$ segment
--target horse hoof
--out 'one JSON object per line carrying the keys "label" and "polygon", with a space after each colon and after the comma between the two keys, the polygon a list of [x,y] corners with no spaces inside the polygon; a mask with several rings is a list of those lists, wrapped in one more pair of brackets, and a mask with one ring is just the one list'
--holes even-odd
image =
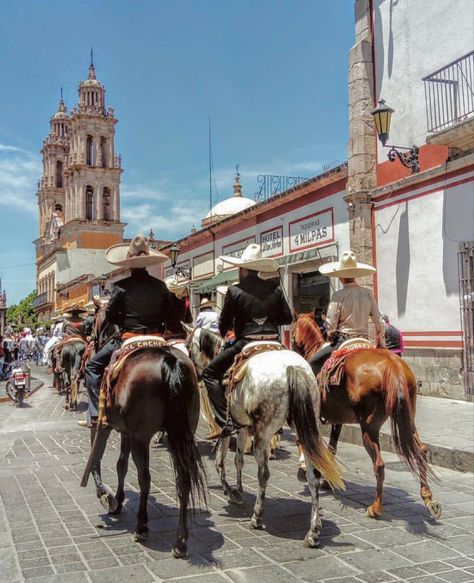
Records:
{"label": "horse hoof", "polygon": [[434,500],[435,501],[431,501],[426,504],[428,510],[431,516],[436,519],[441,517],[442,512],[442,508],[440,503]]}
{"label": "horse hoof", "polygon": [[320,545],[319,537],[318,535],[310,532],[308,532],[308,533],[305,537],[304,542],[304,546],[307,548],[316,548]]}
{"label": "horse hoof", "polygon": [[229,497],[231,502],[235,504],[240,505],[243,503],[243,499],[242,494],[238,489],[232,488],[229,493]]}
{"label": "horse hoof", "polygon": [[111,510],[108,511],[108,514],[111,515],[120,515],[122,511],[122,505],[117,503],[117,505],[115,509]]}
{"label": "horse hoof", "polygon": [[255,516],[256,515],[253,515],[250,522],[253,529],[260,530],[264,529],[263,528],[263,519]]}
{"label": "horse hoof", "polygon": [[101,504],[104,508],[109,514],[113,513],[117,510],[118,506],[118,502],[113,493],[104,486],[104,490],[99,496],[99,500]]}
{"label": "horse hoof", "polygon": [[320,486],[321,490],[323,490],[328,491],[326,490],[331,490],[331,488],[327,480],[323,479]]}
{"label": "horse hoof", "polygon": [[269,460],[276,460],[276,451],[274,450],[270,450],[269,456]]}
{"label": "horse hoof", "polygon": [[174,548],[173,546],[172,554],[173,558],[178,559],[182,559],[187,557],[188,556],[187,549],[185,546],[184,549],[178,548],[180,547],[175,546]]}
{"label": "horse hoof", "polygon": [[64,409],[66,410],[69,410],[70,408],[69,403],[67,403],[64,405]]}
{"label": "horse hoof", "polygon": [[367,509],[366,513],[368,517],[372,518],[377,519],[381,518],[382,514],[380,511],[380,513],[376,512],[373,506],[369,506]]}
{"label": "horse hoof", "polygon": [[299,467],[297,473],[297,478],[299,482],[306,483],[307,479],[307,473],[306,468],[302,467]]}
{"label": "horse hoof", "polygon": [[147,530],[143,532],[138,533],[140,532],[135,531],[133,537],[134,541],[138,543],[145,542],[148,538],[148,530]]}

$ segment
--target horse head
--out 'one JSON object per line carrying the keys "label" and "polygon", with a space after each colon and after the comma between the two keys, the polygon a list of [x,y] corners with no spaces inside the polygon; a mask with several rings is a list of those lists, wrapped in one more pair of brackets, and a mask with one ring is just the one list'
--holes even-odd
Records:
{"label": "horse head", "polygon": [[186,342],[185,344],[191,360],[195,366],[199,379],[204,370],[218,353],[222,345],[223,341],[221,337],[216,333],[204,328],[194,328],[182,322],[181,323],[183,328],[187,334]]}
{"label": "horse head", "polygon": [[303,313],[299,314],[293,309],[293,321],[290,328],[291,338],[291,345],[292,349],[306,358],[312,356],[324,343],[324,339],[315,318],[315,310],[308,313]]}

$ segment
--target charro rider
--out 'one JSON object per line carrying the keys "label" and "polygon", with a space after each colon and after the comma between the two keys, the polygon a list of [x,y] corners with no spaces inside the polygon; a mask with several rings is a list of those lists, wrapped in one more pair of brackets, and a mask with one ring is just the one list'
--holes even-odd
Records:
{"label": "charro rider", "polygon": [[278,265],[277,260],[261,257],[260,245],[250,244],[244,251],[241,257],[221,256],[220,259],[226,263],[239,267],[239,283],[228,288],[219,322],[219,331],[223,338],[230,329],[235,329],[236,340],[233,345],[221,351],[203,372],[202,377],[214,409],[217,423],[228,431],[233,431],[232,422],[227,420],[227,411],[225,391],[222,381],[225,373],[232,364],[236,355],[241,352],[245,345],[254,340],[275,340],[279,338],[279,326],[291,323],[292,315],[281,289],[274,279],[277,275]]}
{"label": "charro rider", "polygon": [[64,315],[63,335],[69,337],[79,337],[85,340],[87,335],[86,328],[86,321],[80,314],[86,313],[88,311],[75,303],[69,307]]}
{"label": "charro rider", "polygon": [[[174,310],[170,294],[164,282],[152,276],[147,272],[146,267],[162,263],[168,259],[165,255],[150,248],[144,236],[139,234],[135,236],[130,245],[120,244],[110,247],[106,253],[107,260],[114,265],[128,267],[131,271],[130,276],[115,283],[106,311],[106,318],[121,329],[121,341],[137,335],[162,335],[168,322],[173,316]],[[104,370],[109,363],[113,353],[120,345],[120,339],[114,338],[104,345],[86,365],[85,382],[89,397],[89,409],[92,426],[92,440],[94,437],[96,428],[100,387]],[[102,453],[97,453],[99,460]],[[105,442],[101,445],[105,447]]]}
{"label": "charro rider", "polygon": [[333,351],[337,348],[346,340],[357,337],[368,338],[369,317],[373,321],[378,338],[378,346],[385,347],[384,330],[379,310],[371,290],[360,285],[356,282],[356,278],[372,275],[376,270],[370,265],[358,262],[355,253],[351,250],[343,252],[340,261],[324,264],[319,269],[320,273],[332,277],[338,277],[343,286],[341,289],[333,293],[326,315],[327,333],[327,338],[330,343],[317,352],[309,362],[315,374],[319,373],[325,362]]}

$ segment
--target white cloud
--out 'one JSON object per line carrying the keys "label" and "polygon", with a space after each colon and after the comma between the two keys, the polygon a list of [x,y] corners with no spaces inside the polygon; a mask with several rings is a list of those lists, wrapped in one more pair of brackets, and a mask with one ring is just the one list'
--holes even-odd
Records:
{"label": "white cloud", "polygon": [[11,146],[0,144],[0,205],[18,211],[33,213],[37,213],[37,204],[35,196],[37,181],[41,174],[41,162],[39,156],[25,150]]}
{"label": "white cloud", "polygon": [[121,188],[121,198],[124,199],[149,200],[154,200],[158,201],[167,199],[170,195],[163,187],[161,184],[157,185],[139,184],[130,185],[125,183]]}

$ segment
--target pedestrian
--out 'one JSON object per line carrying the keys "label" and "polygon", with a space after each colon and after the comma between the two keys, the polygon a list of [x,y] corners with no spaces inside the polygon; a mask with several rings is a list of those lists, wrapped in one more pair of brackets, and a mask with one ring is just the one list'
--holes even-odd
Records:
{"label": "pedestrian", "polygon": [[199,310],[200,310],[195,322],[195,328],[202,328],[210,330],[217,333],[219,332],[219,316],[215,310],[215,302],[207,298],[203,298],[200,303]]}
{"label": "pedestrian", "polygon": [[256,340],[277,340],[279,336],[279,326],[292,323],[292,315],[278,282],[275,278],[279,267],[278,262],[274,259],[261,257],[260,245],[250,243],[244,251],[241,257],[221,256],[221,260],[239,268],[239,283],[228,288],[219,321],[219,333],[224,338],[230,329],[234,329],[236,339],[235,343],[218,354],[203,372],[202,377],[214,410],[216,422],[223,428],[223,432],[230,433],[233,429],[232,421],[227,418],[227,405],[225,391],[222,381],[226,371],[232,364],[236,355],[250,342]]}
{"label": "pedestrian", "polygon": [[173,304],[173,317],[168,322],[165,334],[165,339],[181,340],[185,340],[186,333],[181,323],[192,324],[192,316],[190,308],[188,285],[188,281],[178,281],[175,274],[164,281],[171,295],[171,301]]}
{"label": "pedestrian", "polygon": [[309,362],[315,374],[318,374],[331,353],[347,339],[359,337],[368,338],[369,318],[373,322],[377,333],[379,346],[385,347],[384,328],[380,320],[381,316],[374,297],[371,290],[358,284],[355,279],[375,273],[375,268],[370,265],[358,262],[355,253],[350,250],[343,252],[340,261],[323,264],[319,269],[321,274],[339,278],[343,287],[332,295],[326,316],[327,332],[327,339],[330,344],[319,350]]}
{"label": "pedestrian", "polygon": [[0,380],[5,380],[4,369],[5,355],[5,351],[3,347],[3,336],[0,335]]}
{"label": "pedestrian", "polygon": [[400,330],[395,327],[390,321],[388,314],[384,314],[380,317],[384,323],[385,327],[385,341],[387,349],[401,357],[403,352],[404,346],[403,336]]}

